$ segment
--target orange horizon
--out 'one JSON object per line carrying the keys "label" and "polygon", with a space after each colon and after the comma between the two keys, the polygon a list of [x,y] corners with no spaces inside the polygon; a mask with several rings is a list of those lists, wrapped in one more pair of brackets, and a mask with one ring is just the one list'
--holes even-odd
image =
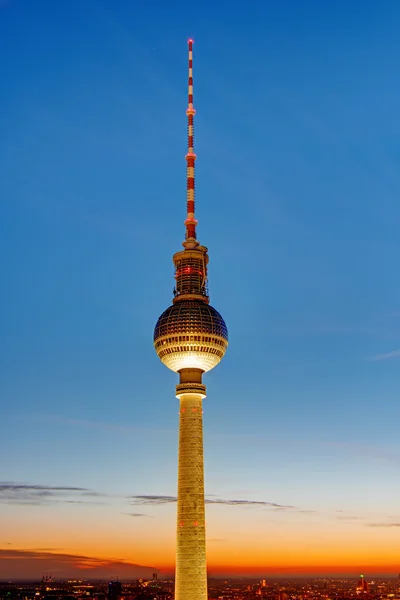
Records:
{"label": "orange horizon", "polygon": [[[323,564],[314,562],[307,564],[301,563],[295,559],[285,564],[285,560],[269,560],[266,555],[263,561],[260,556],[255,556],[253,564],[248,564],[248,560],[243,560],[243,564],[236,562],[221,562],[213,560],[208,560],[208,575],[218,577],[230,576],[235,577],[244,576],[253,577],[262,575],[276,577],[290,574],[299,576],[316,575],[350,575],[357,577],[361,573],[371,577],[379,574],[392,575],[398,575],[400,571],[400,563],[380,557],[380,560],[363,560],[359,555],[358,560],[345,563],[326,560]],[[61,557],[69,557],[71,560],[70,564],[83,572],[90,571],[92,567],[108,567],[114,564],[151,569],[170,575],[176,570],[174,561],[163,562],[156,560],[152,561],[144,560],[139,557],[119,558],[100,556],[94,556],[90,553],[82,553],[76,554],[68,552],[43,552],[40,560]],[[32,552],[32,560],[36,551],[19,548],[4,550],[14,556],[3,557],[11,560],[19,561],[18,553]]]}
{"label": "orange horizon", "polygon": [[[4,568],[7,564],[16,573],[15,566],[20,565],[31,573],[44,570],[59,571],[61,566],[63,573],[62,578],[68,576],[68,572],[80,572],[82,577],[90,579],[105,576],[104,574],[116,569],[120,572],[121,579],[128,580],[137,577],[143,577],[147,578],[151,575],[150,571],[158,571],[163,578],[173,578],[175,570],[174,561],[143,561],[139,557],[130,559],[95,557],[85,553],[79,554],[74,554],[46,551],[46,549],[27,550],[13,548],[8,550],[3,549],[0,558],[0,566]],[[208,560],[208,576],[212,578],[258,578],[307,577],[324,576],[358,578],[362,572],[367,578],[378,577],[396,577],[400,571],[400,564],[391,559],[385,561],[380,556],[380,560],[363,560],[359,555],[356,560],[345,563],[327,559],[324,564],[302,564],[294,557],[286,564],[275,557],[273,561],[265,557],[263,563],[259,560],[255,563],[241,566],[238,562],[234,563],[212,560]]]}
{"label": "orange horizon", "polygon": [[[227,574],[238,576],[247,575],[249,576],[263,574],[276,575],[290,573],[301,575],[316,574],[344,574],[348,575],[352,574],[357,578],[362,572],[364,575],[389,574],[399,575],[400,569],[400,565],[389,565],[385,566],[379,565],[346,565],[306,566],[279,566],[270,565],[263,567],[258,566],[254,567],[237,567],[221,565],[215,566],[208,565],[208,576],[223,576]],[[175,569],[174,565],[156,568],[163,573],[172,573]]]}
{"label": "orange horizon", "polygon": [[[400,564],[390,563],[392,564],[366,563],[354,563],[345,565],[341,564],[329,563],[321,565],[303,565],[295,564],[283,566],[282,564],[272,564],[249,566],[244,566],[228,564],[215,564],[208,562],[208,575],[217,577],[229,574],[233,576],[254,576],[262,574],[273,576],[290,573],[299,575],[332,574],[340,574],[353,575],[357,578],[362,572],[364,575],[389,574],[398,575],[400,572]],[[162,573],[173,573],[175,569],[175,564],[168,564],[154,567]]]}

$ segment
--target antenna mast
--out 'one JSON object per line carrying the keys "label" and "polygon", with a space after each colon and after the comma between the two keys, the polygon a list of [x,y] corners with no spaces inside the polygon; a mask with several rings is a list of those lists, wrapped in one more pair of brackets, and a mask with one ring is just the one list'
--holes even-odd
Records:
{"label": "antenna mast", "polygon": [[196,155],[194,152],[194,116],[196,112],[193,105],[193,60],[192,56],[193,40],[191,37],[188,41],[188,106],[186,111],[188,126],[188,151],[186,155],[187,167],[187,216],[185,221],[186,231],[186,240],[196,241],[196,229],[197,221],[195,218],[195,165]]}

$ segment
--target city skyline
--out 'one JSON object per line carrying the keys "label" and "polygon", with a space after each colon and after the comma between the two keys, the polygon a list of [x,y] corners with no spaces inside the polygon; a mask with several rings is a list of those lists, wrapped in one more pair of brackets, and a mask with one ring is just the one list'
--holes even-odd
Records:
{"label": "city skyline", "polygon": [[205,413],[205,458],[207,553],[210,574],[352,573],[397,574],[400,515],[398,509],[400,450],[397,431],[400,330],[399,284],[396,274],[398,243],[397,102],[400,86],[396,72],[400,51],[395,27],[400,11],[395,2],[323,3],[309,0],[278,7],[255,1],[246,11],[207,3],[189,15],[183,2],[133,5],[125,0],[89,0],[85,9],[75,0],[66,8],[47,1],[9,0],[0,3],[0,50],[9,57],[1,68],[0,154],[4,175],[0,182],[3,210],[0,231],[4,278],[0,374],[4,404],[0,455],[7,458],[0,471],[0,578],[26,564],[26,570],[104,572],[116,565],[137,564],[171,574],[174,566],[178,403],[173,396],[174,376],[158,365],[149,334],[173,284],[171,258],[182,235],[185,189],[183,157],[185,152],[186,62],[182,46],[191,34],[196,42],[196,82],[199,237],[209,247],[211,300],[229,323],[231,348],[218,370],[207,375],[208,398]]}

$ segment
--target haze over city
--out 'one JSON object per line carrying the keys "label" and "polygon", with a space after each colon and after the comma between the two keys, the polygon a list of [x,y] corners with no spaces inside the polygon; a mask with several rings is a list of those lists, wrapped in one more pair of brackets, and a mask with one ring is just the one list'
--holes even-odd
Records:
{"label": "haze over city", "polygon": [[398,381],[400,350],[400,289],[397,273],[400,177],[398,173],[399,5],[395,1],[303,2],[200,3],[93,0],[57,3],[46,0],[4,0],[0,3],[1,99],[0,124],[2,297],[0,374],[3,400],[0,483],[0,579],[35,579],[50,571],[55,578],[172,577],[175,560],[178,401],[175,396],[176,377],[158,363],[151,334],[158,316],[172,300],[173,257],[184,238],[187,75],[186,39],[193,35],[195,62],[198,239],[210,249],[209,275],[212,304],[220,309],[229,327],[230,345],[223,363],[207,375],[207,397],[204,401],[205,474],[208,572],[213,576],[395,575],[398,571],[400,468]]}

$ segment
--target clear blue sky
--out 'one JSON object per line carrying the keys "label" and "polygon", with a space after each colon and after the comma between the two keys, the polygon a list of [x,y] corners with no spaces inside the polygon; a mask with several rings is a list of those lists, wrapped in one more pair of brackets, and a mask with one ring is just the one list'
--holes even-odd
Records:
{"label": "clear blue sky", "polygon": [[[2,480],[37,485],[83,486],[107,494],[175,494],[178,404],[174,396],[175,377],[160,364],[152,347],[152,330],[159,315],[171,302],[173,283],[172,254],[179,249],[184,234],[187,36],[194,36],[198,233],[210,253],[209,283],[212,304],[223,314],[230,332],[230,348],[221,366],[207,376],[208,398],[205,402],[206,485],[209,495],[292,504],[316,511],[357,510],[373,522],[372,513],[390,514],[389,498],[399,494],[399,399],[400,323],[399,235],[400,207],[399,38],[400,3],[393,1],[253,1],[248,3],[117,0],[1,0],[0,5],[0,182],[1,330],[0,367]],[[378,480],[382,495],[374,496]]]}

